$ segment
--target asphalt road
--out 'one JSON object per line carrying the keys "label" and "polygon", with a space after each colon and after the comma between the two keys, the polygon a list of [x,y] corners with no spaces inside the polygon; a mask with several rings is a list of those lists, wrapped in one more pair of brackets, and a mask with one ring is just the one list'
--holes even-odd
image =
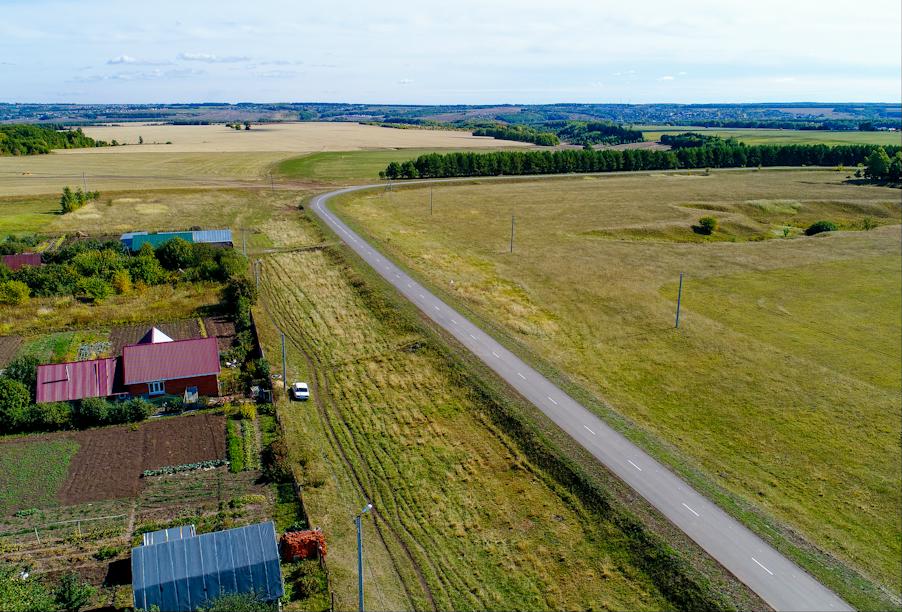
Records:
{"label": "asphalt road", "polygon": [[424,313],[453,336],[593,455],[605,466],[635,490],[733,574],[776,610],[807,610],[812,611],[853,610],[848,604],[669,470],[617,432],[476,326],[423,287],[375,249],[329,210],[325,203],[336,195],[385,185],[367,185],[347,188],[313,197],[310,208],[358,255]]}

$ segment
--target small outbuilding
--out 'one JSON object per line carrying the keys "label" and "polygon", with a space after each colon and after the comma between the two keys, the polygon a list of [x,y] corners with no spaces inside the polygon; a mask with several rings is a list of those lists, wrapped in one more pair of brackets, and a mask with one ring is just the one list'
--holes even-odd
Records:
{"label": "small outbuilding", "polygon": [[230,229],[216,229],[214,230],[203,230],[177,231],[150,233],[142,231],[125,233],[121,235],[120,240],[129,250],[136,252],[146,243],[156,249],[175,238],[180,238],[190,243],[202,243],[216,246],[229,247],[233,246],[232,233]]}
{"label": "small outbuilding", "polygon": [[117,361],[114,357],[90,360],[53,364],[38,365],[36,372],[36,403],[71,401],[96,397],[105,398],[113,395],[116,376]]}
{"label": "small outbuilding", "polygon": [[2,255],[2,263],[7,266],[10,270],[14,271],[26,266],[38,267],[42,265],[42,257],[40,253],[20,253],[16,254]]}
{"label": "small outbuilding", "polygon": [[193,536],[193,525],[169,536],[151,537],[153,543],[133,548],[131,560],[134,608],[146,610],[155,609],[177,612],[196,610],[222,595],[254,592],[263,601],[274,601],[284,594],[275,527],[271,521],[228,530]]}

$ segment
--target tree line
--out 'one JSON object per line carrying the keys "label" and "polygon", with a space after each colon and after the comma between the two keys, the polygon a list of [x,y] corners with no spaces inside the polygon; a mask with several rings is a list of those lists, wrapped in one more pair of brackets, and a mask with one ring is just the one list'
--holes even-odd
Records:
{"label": "tree line", "polygon": [[106,146],[107,142],[95,140],[85,135],[80,128],[73,130],[67,130],[58,125],[37,125],[15,124],[0,126],[0,155],[9,156],[17,156],[47,154],[54,149],[87,148],[91,147]]}
{"label": "tree line", "polygon": [[864,163],[869,155],[881,148],[890,158],[902,150],[900,146],[881,147],[876,145],[747,145],[733,141],[719,141],[710,144],[667,151],[641,149],[609,150],[501,151],[484,153],[460,152],[442,154],[430,153],[402,163],[392,162],[380,174],[381,178],[402,179],[483,176],[576,173],[707,168],[788,166],[854,166]]}
{"label": "tree line", "polygon": [[520,125],[515,126],[499,125],[480,128],[473,130],[473,136],[487,136],[499,139],[532,143],[541,146],[555,146],[560,144],[560,140],[556,134],[552,132],[543,132],[536,129]]}
{"label": "tree line", "polygon": [[587,146],[601,144],[616,145],[644,141],[643,132],[608,121],[593,121],[589,122],[575,121],[558,122],[552,121],[544,124],[554,129],[560,139],[569,143]]}

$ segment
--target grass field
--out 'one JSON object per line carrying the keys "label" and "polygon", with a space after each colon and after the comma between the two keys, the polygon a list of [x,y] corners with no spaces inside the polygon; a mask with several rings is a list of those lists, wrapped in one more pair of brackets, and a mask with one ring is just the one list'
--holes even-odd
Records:
{"label": "grass field", "polygon": [[[606,400],[595,408],[617,423],[621,414],[637,426],[633,433],[686,474],[699,470],[718,486],[898,593],[900,586],[900,442],[900,267],[898,225],[810,238],[779,238],[769,230],[823,216],[853,227],[867,215],[898,224],[900,199],[895,189],[844,184],[845,173],[822,171],[715,172],[711,176],[649,175],[436,186],[433,216],[428,213],[428,190],[412,188],[347,196],[335,208],[452,301],[483,321],[524,354],[560,370],[592,396]],[[767,233],[775,239],[696,242],[688,224],[711,212],[749,235]],[[685,271],[683,325],[674,332],[675,280]],[[514,254],[508,253],[512,211],[518,220]]]}
{"label": "grass field", "polygon": [[729,128],[706,128],[687,126],[661,126],[647,125],[635,127],[642,131],[647,140],[658,140],[663,133],[673,134],[691,132],[716,135],[726,138],[734,138],[749,145],[770,144],[823,144],[830,145],[859,144],[902,145],[902,132],[878,132],[842,131],[759,129]]}
{"label": "grass field", "polygon": [[56,495],[66,478],[70,462],[80,446],[74,440],[55,440],[34,444],[23,441],[11,441],[0,444],[0,514],[5,514],[16,509],[57,504]]}
{"label": "grass field", "polygon": [[340,266],[321,250],[268,257],[264,284],[267,307],[290,337],[312,356],[321,409],[314,402],[289,404],[279,412],[289,440],[306,440],[316,451],[307,450],[303,468],[304,502],[312,518],[325,529],[330,543],[330,569],[339,607],[353,605],[355,570],[353,515],[371,498],[378,513],[378,534],[370,518],[366,520],[368,605],[383,610],[434,607],[441,609],[571,609],[575,608],[658,609],[669,607],[648,578],[623,555],[623,536],[610,524],[594,521],[582,506],[526,461],[505,438],[481,417],[479,403],[466,389],[455,385],[440,360],[413,330],[398,329],[372,311]]}
{"label": "grass field", "polygon": [[[392,161],[401,162],[415,158],[421,155],[433,152],[446,153],[455,149],[422,148],[415,149],[327,152],[315,153],[282,161],[275,166],[275,172],[281,178],[328,182],[356,183],[378,180],[378,174]],[[497,149],[499,142],[495,145],[491,150]]]}

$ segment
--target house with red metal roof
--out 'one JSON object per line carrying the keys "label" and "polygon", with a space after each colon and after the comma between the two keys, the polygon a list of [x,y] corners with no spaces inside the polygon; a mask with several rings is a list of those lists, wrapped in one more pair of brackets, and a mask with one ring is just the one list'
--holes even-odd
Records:
{"label": "house with red metal roof", "polygon": [[38,365],[36,375],[36,403],[68,401],[97,397],[105,398],[114,395],[117,359],[112,358],[90,360],[55,364]]}
{"label": "house with red metal roof", "polygon": [[14,271],[24,266],[29,266],[38,267],[42,265],[42,256],[38,253],[20,253],[18,254],[10,254],[2,256],[2,263],[7,266],[10,270]]}
{"label": "house with red metal roof", "polygon": [[77,400],[94,397],[107,397],[126,393],[134,396],[183,395],[219,396],[219,375],[221,370],[217,340],[213,337],[175,341],[154,326],[137,344],[123,347],[121,357],[56,364],[38,365],[36,403]]}
{"label": "house with red metal roof", "polygon": [[182,395],[186,391],[204,396],[219,396],[218,377],[221,371],[217,339],[213,337],[174,341],[154,327],[138,344],[124,347],[122,354],[123,388],[132,395]]}

